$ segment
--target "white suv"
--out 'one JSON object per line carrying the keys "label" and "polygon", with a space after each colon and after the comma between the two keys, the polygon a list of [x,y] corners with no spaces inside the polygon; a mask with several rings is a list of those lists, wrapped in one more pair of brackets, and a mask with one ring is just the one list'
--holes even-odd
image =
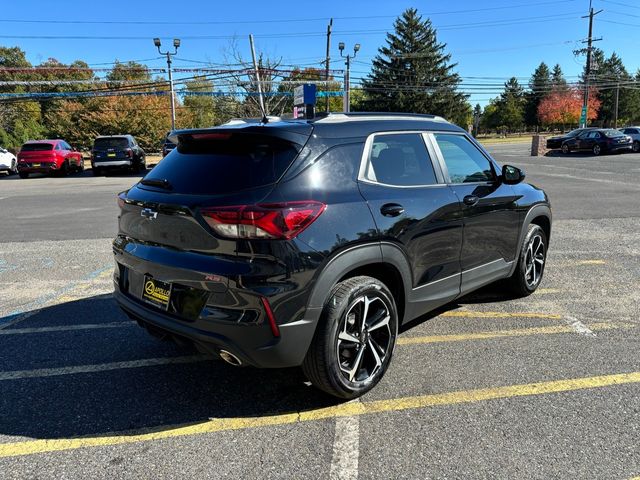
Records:
{"label": "white suv", "polygon": [[627,127],[620,129],[621,132],[632,137],[633,141],[633,152],[636,153],[640,152],[640,127]]}

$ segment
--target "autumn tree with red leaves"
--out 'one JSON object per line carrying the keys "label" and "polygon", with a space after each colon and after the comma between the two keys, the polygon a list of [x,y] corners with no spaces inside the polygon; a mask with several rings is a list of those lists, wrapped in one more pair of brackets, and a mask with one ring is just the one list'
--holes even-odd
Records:
{"label": "autumn tree with red leaves", "polygon": [[[543,98],[538,107],[538,116],[542,124],[546,126],[561,126],[563,130],[567,125],[574,125],[579,123],[581,113],[583,104],[583,91],[576,88],[571,88],[567,89],[555,89]],[[593,89],[590,93],[587,121],[591,121],[597,118],[601,103],[596,92]]]}

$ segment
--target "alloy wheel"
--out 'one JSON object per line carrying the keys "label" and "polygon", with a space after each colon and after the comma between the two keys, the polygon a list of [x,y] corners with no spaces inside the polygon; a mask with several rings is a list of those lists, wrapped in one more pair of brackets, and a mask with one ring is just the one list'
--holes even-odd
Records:
{"label": "alloy wheel", "polygon": [[525,258],[525,281],[530,289],[537,286],[541,279],[545,260],[545,245],[542,237],[539,233],[533,236],[532,236],[528,243]]}
{"label": "alloy wheel", "polygon": [[601,151],[601,147],[600,146],[596,144],[593,148],[593,152],[595,155],[599,155]]}
{"label": "alloy wheel", "polygon": [[364,295],[355,300],[342,319],[336,343],[337,357],[340,371],[346,380],[352,383],[366,384],[373,380],[382,367],[393,345],[393,335],[390,324],[391,314],[387,305],[380,296]]}
{"label": "alloy wheel", "polygon": [[640,152],[640,142],[638,141],[637,141],[633,143],[633,147],[632,148],[633,152],[637,153]]}

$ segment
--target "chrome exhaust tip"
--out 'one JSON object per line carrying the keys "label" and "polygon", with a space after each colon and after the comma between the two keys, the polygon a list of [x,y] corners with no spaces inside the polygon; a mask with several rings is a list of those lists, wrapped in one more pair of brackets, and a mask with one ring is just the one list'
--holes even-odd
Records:
{"label": "chrome exhaust tip", "polygon": [[218,353],[221,358],[226,362],[234,366],[241,366],[242,364],[241,360],[238,357],[231,353],[225,350],[220,350]]}

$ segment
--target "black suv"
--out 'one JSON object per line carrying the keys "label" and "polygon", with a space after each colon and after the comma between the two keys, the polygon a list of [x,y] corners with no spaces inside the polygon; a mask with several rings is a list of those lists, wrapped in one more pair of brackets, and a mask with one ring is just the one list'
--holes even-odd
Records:
{"label": "black suv", "polygon": [[389,365],[400,326],[479,287],[501,279],[520,296],[532,293],[542,281],[551,226],[551,209],[543,190],[522,182],[525,173],[512,166],[501,167],[463,130],[435,116],[399,114],[333,114],[314,121],[235,122],[210,129],[176,131],[173,139],[179,146],[135,186],[119,195],[119,233],[114,241],[116,299],[125,312],[155,335],[193,343],[199,350],[220,355],[228,364],[264,367],[302,366],[311,383],[333,395],[348,399],[362,394],[377,384]]}
{"label": "black suv", "polygon": [[102,136],[95,138],[92,150],[92,171],[95,176],[103,175],[107,170],[123,169],[123,168],[131,170],[135,173],[139,173],[146,170],[146,158],[144,150],[139,146],[135,138],[131,135],[117,135],[115,136]]}

